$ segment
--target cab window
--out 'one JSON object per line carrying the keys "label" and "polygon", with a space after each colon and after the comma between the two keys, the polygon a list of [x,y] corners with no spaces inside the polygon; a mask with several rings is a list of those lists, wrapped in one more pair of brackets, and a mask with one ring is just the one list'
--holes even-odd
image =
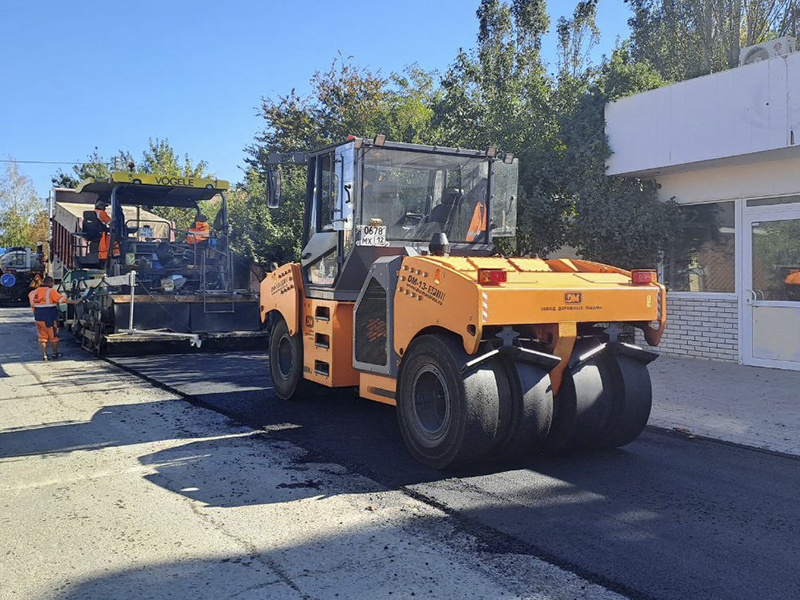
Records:
{"label": "cab window", "polygon": [[334,172],[334,165],[333,154],[328,154],[319,158],[317,163],[318,167],[316,193],[316,231],[333,231],[333,212],[336,205],[336,188],[337,178]]}

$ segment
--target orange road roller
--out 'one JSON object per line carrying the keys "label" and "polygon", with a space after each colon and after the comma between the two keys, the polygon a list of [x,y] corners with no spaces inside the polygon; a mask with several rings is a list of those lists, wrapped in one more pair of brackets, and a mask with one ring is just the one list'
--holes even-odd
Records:
{"label": "orange road roller", "polygon": [[[648,422],[651,406],[651,385],[647,366],[657,355],[632,343],[636,327],[650,346],[657,346],[666,324],[665,290],[652,270],[625,270],[584,260],[502,257],[494,250],[494,239],[516,235],[518,160],[494,148],[478,151],[390,142],[380,135],[373,139],[355,138],[312,152],[269,155],[268,206],[276,209],[284,196],[305,197],[301,262],[276,267],[260,284],[260,315],[270,326],[269,366],[275,391],[282,399],[303,399],[315,386],[357,388],[360,397],[396,406],[401,433],[411,454],[422,463],[438,469],[489,459],[510,459],[535,453],[620,447],[636,439]],[[296,172],[305,167],[304,191]]]}

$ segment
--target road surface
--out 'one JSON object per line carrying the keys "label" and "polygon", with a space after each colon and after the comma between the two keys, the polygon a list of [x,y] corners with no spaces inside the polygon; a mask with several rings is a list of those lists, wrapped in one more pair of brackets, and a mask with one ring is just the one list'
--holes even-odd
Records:
{"label": "road surface", "polygon": [[786,600],[800,596],[800,459],[735,446],[650,430],[623,450],[552,458],[538,457],[513,465],[489,465],[472,472],[440,473],[415,463],[404,450],[392,407],[357,399],[354,393],[323,394],[300,401],[281,401],[272,392],[264,353],[234,353],[226,355],[189,355],[113,359],[123,366],[254,429],[281,429],[274,434],[309,451],[312,460],[334,461],[390,489],[400,490],[448,513],[465,529],[480,537],[491,552],[531,554],[632,598],[730,600],[737,599]]}

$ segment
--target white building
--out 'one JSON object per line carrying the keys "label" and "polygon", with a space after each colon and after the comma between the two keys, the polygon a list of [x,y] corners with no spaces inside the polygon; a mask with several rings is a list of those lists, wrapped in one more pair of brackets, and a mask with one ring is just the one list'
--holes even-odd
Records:
{"label": "white building", "polygon": [[690,236],[664,260],[661,276],[668,287],[668,323],[662,344],[663,353],[736,361],[746,364],[800,370],[800,275],[792,275],[800,270],[800,52],[777,57],[621,99],[606,106],[606,129],[613,154],[607,162],[609,175],[654,178],[660,185],[659,194],[662,200],[675,199],[693,220]]}

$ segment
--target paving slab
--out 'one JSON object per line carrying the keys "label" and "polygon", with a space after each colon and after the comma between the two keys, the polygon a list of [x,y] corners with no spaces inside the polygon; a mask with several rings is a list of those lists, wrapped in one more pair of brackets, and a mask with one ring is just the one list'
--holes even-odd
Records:
{"label": "paving slab", "polygon": [[800,372],[746,366],[729,363],[661,356],[650,365],[653,388],[653,408],[650,420],[650,425],[783,453],[800,455]]}

